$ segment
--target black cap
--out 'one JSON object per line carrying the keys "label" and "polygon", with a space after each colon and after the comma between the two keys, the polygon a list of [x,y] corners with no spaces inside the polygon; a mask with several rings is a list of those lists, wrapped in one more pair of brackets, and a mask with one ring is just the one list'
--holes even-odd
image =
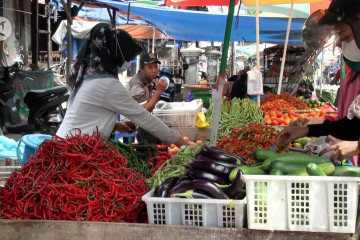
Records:
{"label": "black cap", "polygon": [[325,10],[325,14],[319,21],[319,25],[328,24],[342,23],[346,23],[350,24],[358,18],[360,11],[360,1],[358,0],[332,0],[330,4],[328,9]]}
{"label": "black cap", "polygon": [[159,64],[160,64],[162,63],[158,60],[157,55],[158,54],[152,53],[148,54],[147,52],[142,52],[140,56],[140,66],[142,66],[146,64],[149,64],[155,62]]}
{"label": "black cap", "polygon": [[338,23],[346,23],[350,25],[352,29],[356,43],[360,49],[360,0],[332,0],[331,4],[330,4],[328,9],[326,9],[323,17],[318,21],[319,25],[323,25],[326,24],[330,25]]}

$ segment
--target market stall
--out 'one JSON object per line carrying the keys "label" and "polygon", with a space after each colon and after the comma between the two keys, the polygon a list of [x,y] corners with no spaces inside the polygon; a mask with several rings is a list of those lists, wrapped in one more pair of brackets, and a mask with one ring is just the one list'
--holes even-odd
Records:
{"label": "market stall", "polygon": [[305,240],[311,239],[328,240],[351,240],[359,238],[359,230],[355,234],[337,233],[295,232],[291,231],[267,231],[261,230],[239,229],[213,228],[206,227],[158,225],[144,224],[110,223],[89,222],[53,221],[32,221],[30,220],[22,221],[0,220],[0,228],[2,229],[0,236],[2,240],[11,240],[15,239],[22,240],[46,240],[54,238],[61,240],[71,239],[76,240],[84,239],[103,240],[109,239],[128,240],[132,239],[143,240],[155,239],[160,240],[168,240],[170,233],[173,240],[185,240],[192,239],[196,240],[209,239],[213,240],[217,239],[230,240],[240,239],[247,240],[260,240],[264,239],[273,240],[286,240],[290,239]]}

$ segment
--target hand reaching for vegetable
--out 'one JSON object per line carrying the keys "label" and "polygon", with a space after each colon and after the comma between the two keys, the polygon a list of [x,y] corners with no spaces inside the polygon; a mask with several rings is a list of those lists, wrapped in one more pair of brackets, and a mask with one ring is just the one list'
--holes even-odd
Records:
{"label": "hand reaching for vegetable", "polygon": [[285,127],[278,135],[276,142],[277,146],[279,144],[286,145],[290,143],[294,140],[299,138],[307,136],[309,130],[308,127]]}
{"label": "hand reaching for vegetable", "polygon": [[304,127],[308,125],[315,124],[319,124],[323,123],[324,119],[314,118],[300,118],[290,123],[289,126],[294,127]]}
{"label": "hand reaching for vegetable", "polygon": [[124,122],[116,122],[115,125],[115,129],[120,132],[132,133],[136,131],[136,126],[132,122],[128,121]]}
{"label": "hand reaching for vegetable", "polygon": [[319,154],[320,156],[330,151],[335,151],[330,155],[330,160],[334,162],[337,160],[343,160],[344,158],[353,156],[359,154],[360,152],[358,144],[358,141],[343,141],[334,137],[330,135],[326,138],[327,143],[328,142],[333,142],[334,144],[322,150]]}

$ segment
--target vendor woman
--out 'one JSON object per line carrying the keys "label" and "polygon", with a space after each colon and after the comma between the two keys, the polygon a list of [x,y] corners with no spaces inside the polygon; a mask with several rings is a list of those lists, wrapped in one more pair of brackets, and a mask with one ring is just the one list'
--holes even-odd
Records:
{"label": "vendor woman", "polygon": [[98,129],[101,136],[108,138],[114,128],[119,131],[124,131],[129,132],[134,131],[132,124],[116,122],[116,116],[119,114],[123,115],[134,123],[160,139],[164,143],[169,144],[173,143],[179,146],[187,144],[178,132],[171,129],[159,119],[151,114],[134,100],[118,79],[118,68],[120,68],[127,62],[131,60],[143,50],[126,31],[119,29],[117,30],[108,24],[104,23],[99,23],[92,28],[89,38],[80,51],[74,64],[69,77],[68,84],[71,90],[67,109],[65,117],[57,133],[58,136],[64,137],[80,129],[83,134],[91,134]]}

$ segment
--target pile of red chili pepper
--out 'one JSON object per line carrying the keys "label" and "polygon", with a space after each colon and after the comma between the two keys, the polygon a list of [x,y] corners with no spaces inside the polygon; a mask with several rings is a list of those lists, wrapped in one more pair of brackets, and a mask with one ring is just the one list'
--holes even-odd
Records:
{"label": "pile of red chili pepper", "polygon": [[98,134],[90,135],[81,135],[80,130],[78,133],[66,139],[54,136],[51,140],[45,140],[38,150],[20,170],[13,172],[11,176],[0,191],[1,216],[10,219],[28,219],[94,221],[117,222],[142,222],[144,205],[140,198],[148,191],[145,181],[145,177],[132,169],[126,168],[127,160],[112,146],[106,143]]}
{"label": "pile of red chili pepper", "polygon": [[249,164],[253,163],[252,153],[255,149],[260,148],[270,150],[277,138],[278,132],[275,128],[267,125],[261,124],[249,124],[243,128],[234,128],[229,134],[222,137],[217,143],[218,147],[246,158]]}
{"label": "pile of red chili pepper", "polygon": [[165,167],[165,161],[171,158],[171,156],[169,153],[161,151],[159,151],[158,154],[159,155],[148,159],[147,164],[151,169],[150,172],[151,175],[155,174],[156,171],[161,168],[162,171]]}
{"label": "pile of red chili pepper", "polygon": [[[265,98],[261,99],[261,108],[264,112],[269,111],[276,111],[283,110],[281,111],[300,110],[309,109],[309,106],[305,103],[299,99],[288,94],[281,94],[277,95],[267,95]],[[281,100],[283,101],[278,101]]]}

